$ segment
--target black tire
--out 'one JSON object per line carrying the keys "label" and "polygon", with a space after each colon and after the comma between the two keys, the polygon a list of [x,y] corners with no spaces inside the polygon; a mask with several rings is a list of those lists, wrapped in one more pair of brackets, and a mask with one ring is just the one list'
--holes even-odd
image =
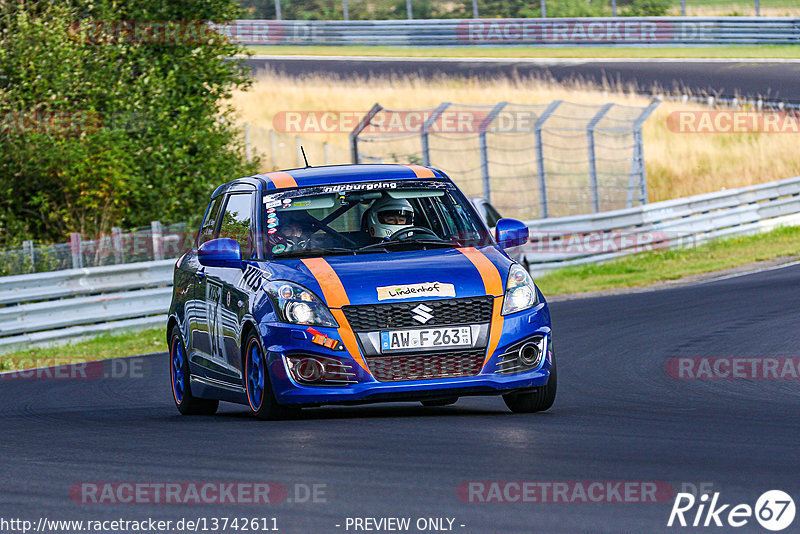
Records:
{"label": "black tire", "polygon": [[514,413],[534,413],[548,410],[554,403],[557,391],[557,371],[555,358],[553,356],[550,376],[546,385],[534,388],[527,391],[514,393],[503,395],[503,398],[508,408]]}
{"label": "black tire", "polygon": [[446,406],[454,404],[458,401],[458,397],[453,397],[449,398],[434,400],[425,400],[421,401],[421,404],[426,407],[439,407]]}
{"label": "black tire", "polygon": [[[188,357],[183,340],[178,327],[174,326],[170,333],[169,356],[170,372],[173,397],[176,407],[182,415],[213,415],[218,411],[219,400],[203,399],[193,396],[191,389]],[[176,388],[176,380],[183,383],[180,388]]]}
{"label": "black tire", "polygon": [[[243,377],[246,395],[252,413],[258,420],[282,420],[296,418],[301,409],[278,404],[272,391],[266,357],[258,335],[254,332],[250,332],[243,345],[242,362]],[[259,367],[260,388],[250,380],[252,365],[256,360],[253,350],[257,351],[261,363]]]}

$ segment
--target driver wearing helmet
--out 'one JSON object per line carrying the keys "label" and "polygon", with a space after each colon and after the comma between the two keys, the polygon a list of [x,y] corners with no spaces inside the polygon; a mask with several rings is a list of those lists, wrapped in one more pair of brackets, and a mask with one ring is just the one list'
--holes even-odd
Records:
{"label": "driver wearing helmet", "polygon": [[380,199],[376,200],[370,208],[364,213],[363,224],[364,230],[372,237],[383,240],[388,239],[398,232],[405,229],[412,227],[414,223],[414,209],[407,199],[395,199],[385,196]]}
{"label": "driver wearing helmet", "polygon": [[[281,216],[280,223],[276,223],[276,233],[268,234],[267,247],[275,254],[297,250],[303,250],[311,247],[313,230],[307,220],[304,220],[302,216],[298,214],[288,214]],[[278,220],[276,215],[275,220]]]}

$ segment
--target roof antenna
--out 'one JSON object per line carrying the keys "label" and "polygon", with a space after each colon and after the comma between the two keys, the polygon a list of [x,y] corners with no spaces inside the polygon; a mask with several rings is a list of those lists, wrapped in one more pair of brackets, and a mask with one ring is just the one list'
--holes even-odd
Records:
{"label": "roof antenna", "polygon": [[305,168],[307,168],[311,167],[308,162],[305,151],[304,152],[304,148],[301,144],[300,148],[305,162]]}

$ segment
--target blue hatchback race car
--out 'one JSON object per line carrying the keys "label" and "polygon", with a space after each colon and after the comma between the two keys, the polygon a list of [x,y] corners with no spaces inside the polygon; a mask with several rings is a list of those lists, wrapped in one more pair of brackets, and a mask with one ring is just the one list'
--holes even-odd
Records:
{"label": "blue hatchback race car", "polygon": [[525,269],[507,257],[504,249],[527,242],[528,228],[517,220],[500,219],[492,236],[465,196],[442,171],[417,165],[341,165],[272,172],[238,179],[220,186],[211,197],[195,245],[177,261],[167,329],[173,398],[181,414],[212,414],[221,400],[248,405],[256,417],[263,419],[291,418],[301,407],[393,401],[420,401],[427,406],[444,406],[470,395],[501,395],[512,412],[535,412],[548,409],[554,402],[557,384],[549,311],[544,298]]}

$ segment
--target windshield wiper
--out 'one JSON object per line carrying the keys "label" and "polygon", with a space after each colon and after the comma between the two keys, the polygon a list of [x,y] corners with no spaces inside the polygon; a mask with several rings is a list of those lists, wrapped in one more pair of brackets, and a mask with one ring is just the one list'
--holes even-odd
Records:
{"label": "windshield wiper", "polygon": [[422,245],[422,248],[426,250],[426,246],[434,246],[446,248],[450,248],[456,246],[452,242],[432,239],[406,239],[404,240],[399,240],[380,242],[364,246],[356,250],[360,252],[381,249],[389,250],[388,249],[399,245],[403,246],[412,245]]}

